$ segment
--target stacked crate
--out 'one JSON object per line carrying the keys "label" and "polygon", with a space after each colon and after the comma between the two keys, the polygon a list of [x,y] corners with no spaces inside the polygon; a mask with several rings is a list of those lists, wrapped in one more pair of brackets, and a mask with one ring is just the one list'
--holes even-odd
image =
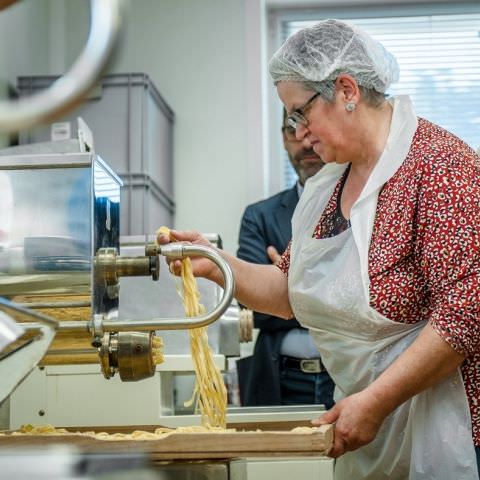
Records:
{"label": "stacked crate", "polygon": [[[173,135],[174,113],[162,97],[148,76],[142,73],[109,74],[101,78],[97,87],[83,103],[72,113],[53,124],[20,133],[19,144],[28,144],[59,139],[59,131],[63,139],[77,137],[77,117],[81,117],[87,124],[93,133],[95,151],[104,159],[121,178],[124,185],[121,192],[121,216],[120,231],[122,235],[140,235],[152,233],[161,225],[173,226],[175,207],[173,191]],[[19,97],[28,96],[48,87],[59,77],[51,76],[18,77],[17,85]]]}

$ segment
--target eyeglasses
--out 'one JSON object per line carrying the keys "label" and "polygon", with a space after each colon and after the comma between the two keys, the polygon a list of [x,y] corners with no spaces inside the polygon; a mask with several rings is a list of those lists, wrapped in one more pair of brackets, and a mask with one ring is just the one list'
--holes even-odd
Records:
{"label": "eyeglasses", "polygon": [[302,126],[307,126],[309,123],[305,115],[306,115],[308,110],[312,105],[314,101],[321,93],[317,92],[300,108],[297,109],[287,116],[287,124],[296,130],[299,124],[304,125]]}
{"label": "eyeglasses", "polygon": [[282,130],[284,133],[287,140],[292,141],[296,141],[296,129],[289,125],[283,125]]}

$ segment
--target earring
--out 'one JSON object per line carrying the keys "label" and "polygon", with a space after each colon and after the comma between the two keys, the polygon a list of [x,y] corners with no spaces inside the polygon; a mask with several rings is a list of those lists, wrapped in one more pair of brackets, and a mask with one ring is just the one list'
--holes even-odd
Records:
{"label": "earring", "polygon": [[346,111],[349,112],[353,112],[355,110],[356,106],[356,104],[354,103],[346,103],[345,106]]}

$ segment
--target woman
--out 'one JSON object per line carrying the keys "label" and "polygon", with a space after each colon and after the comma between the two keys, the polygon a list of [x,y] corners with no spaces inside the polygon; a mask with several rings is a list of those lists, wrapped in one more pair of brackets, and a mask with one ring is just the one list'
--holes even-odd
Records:
{"label": "woman", "polygon": [[[383,93],[398,76],[397,62],[382,46],[360,30],[336,20],[328,20],[292,35],[270,61],[270,72],[298,139],[317,153],[327,165],[308,181],[292,220],[292,240],[276,272],[276,266],[254,266],[224,254],[234,268],[238,301],[252,308],[288,318],[293,314],[309,330],[336,385],[336,405],[313,424],[336,423],[335,445],[329,454],[336,459],[336,479],[478,479],[475,445],[480,445],[480,421],[477,403],[480,397],[479,272],[480,233],[477,226],[480,211],[479,158],[465,143],[444,130],[415,115],[407,96],[386,100]],[[220,282],[218,271],[207,260],[196,260],[196,274]],[[174,233],[181,240],[205,242],[196,232]]]}

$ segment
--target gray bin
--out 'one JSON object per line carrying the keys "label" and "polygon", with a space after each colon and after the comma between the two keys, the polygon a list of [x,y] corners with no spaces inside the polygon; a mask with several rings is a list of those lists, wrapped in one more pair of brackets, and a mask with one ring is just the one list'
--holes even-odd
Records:
{"label": "gray bin", "polygon": [[[113,169],[124,181],[124,189],[122,193],[120,230],[122,235],[139,235],[151,232],[161,224],[173,225],[173,219],[175,207],[173,196],[173,130],[174,114],[147,75],[142,73],[130,73],[128,74],[113,74],[102,77],[97,87],[76,110],[56,122],[70,122],[71,137],[77,137],[77,117],[82,117],[93,132],[95,151],[111,165]],[[18,78],[17,83],[18,92],[20,97],[28,96],[48,87],[59,77],[53,76],[30,76]],[[47,141],[51,141],[51,124],[20,133],[19,144],[27,144]]]}
{"label": "gray bin", "polygon": [[121,231],[132,232],[132,234],[152,234],[161,226],[173,227],[173,221],[174,205],[172,200],[165,196],[148,175],[136,174],[126,174],[122,175],[123,185],[121,192],[121,200],[120,219]]}

